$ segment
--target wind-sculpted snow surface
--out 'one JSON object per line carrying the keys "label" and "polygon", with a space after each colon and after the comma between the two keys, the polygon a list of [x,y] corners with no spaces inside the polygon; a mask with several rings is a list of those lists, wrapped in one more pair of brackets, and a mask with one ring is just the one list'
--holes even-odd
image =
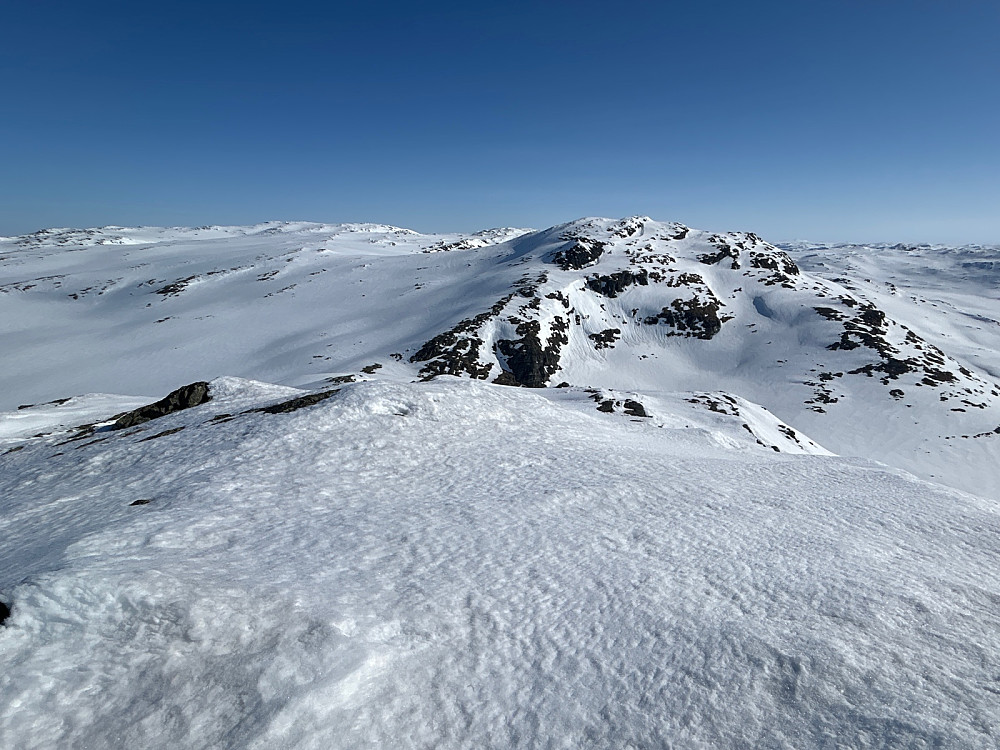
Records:
{"label": "wind-sculpted snow surface", "polygon": [[200,748],[762,747],[995,748],[1000,740],[1000,518],[995,504],[913,479],[868,462],[830,456],[787,435],[789,430],[757,407],[717,393],[671,396],[564,388],[532,391],[442,377],[426,384],[353,383],[313,400],[292,389],[224,378],[210,383],[211,400],[127,430],[112,430],[113,407],[95,427],[103,442],[39,438],[0,458],[3,546],[0,550],[0,597],[12,610],[0,633],[0,736],[5,747]]}

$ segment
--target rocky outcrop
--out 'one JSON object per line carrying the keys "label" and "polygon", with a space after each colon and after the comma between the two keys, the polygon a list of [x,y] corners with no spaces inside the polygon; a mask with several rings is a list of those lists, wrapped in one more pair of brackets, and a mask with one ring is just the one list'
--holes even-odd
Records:
{"label": "rocky outcrop", "polygon": [[649,273],[645,270],[632,271],[627,269],[610,274],[587,277],[586,284],[591,290],[610,298],[614,298],[630,286],[636,285],[647,286],[649,282]]}
{"label": "rocky outcrop", "polygon": [[310,406],[314,405],[331,397],[338,393],[340,389],[331,389],[329,390],[308,394],[269,406],[250,410],[243,413],[252,413],[257,412],[269,414],[278,414],[289,413]]}
{"label": "rocky outcrop", "polygon": [[551,257],[551,262],[557,265],[564,271],[573,270],[580,270],[597,262],[603,253],[607,243],[587,238],[575,238],[569,246],[554,253]]}
{"label": "rocky outcrop", "polygon": [[126,429],[167,415],[176,412],[197,406],[211,400],[208,382],[200,381],[183,386],[172,392],[162,399],[154,403],[123,414],[118,417],[111,429],[116,430]]}
{"label": "rocky outcrop", "polygon": [[513,292],[494,304],[489,311],[461,321],[449,330],[439,334],[421,346],[419,350],[409,358],[411,362],[426,362],[420,371],[421,376],[428,379],[444,374],[457,376],[468,375],[477,379],[488,379],[493,365],[480,363],[480,350],[484,341],[478,334],[479,328],[492,318],[498,315],[514,297]]}
{"label": "rocky outcrop", "polygon": [[685,336],[703,339],[711,339],[721,331],[723,322],[731,318],[718,316],[722,304],[712,296],[706,298],[696,297],[674,300],[668,307],[664,307],[658,315],[646,317],[643,322],[647,325],[664,325],[674,329],[666,332],[668,336]]}
{"label": "rocky outcrop", "polygon": [[564,318],[556,315],[550,326],[550,333],[544,344],[540,337],[540,322],[536,320],[527,321],[517,325],[516,332],[521,338],[514,340],[498,340],[495,345],[497,353],[502,357],[504,371],[494,382],[506,385],[517,385],[534,388],[546,387],[549,379],[559,368],[559,359],[561,348],[568,343],[567,333],[570,323]]}

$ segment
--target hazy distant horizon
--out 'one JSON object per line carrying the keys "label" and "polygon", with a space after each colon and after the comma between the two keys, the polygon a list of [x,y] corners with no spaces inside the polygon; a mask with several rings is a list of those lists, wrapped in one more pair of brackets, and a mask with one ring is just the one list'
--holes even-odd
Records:
{"label": "hazy distant horizon", "polygon": [[[324,219],[320,218],[275,218],[247,221],[153,222],[127,222],[115,221],[87,224],[62,224],[30,228],[25,231],[0,232],[0,237],[18,237],[51,230],[84,230],[117,227],[127,228],[158,227],[195,228],[205,226],[249,226],[268,223],[365,224],[389,225],[426,234],[464,234],[502,227],[541,230],[587,217],[622,218],[639,214],[633,213],[622,214],[583,214],[534,223],[496,221],[474,226],[431,226],[424,223],[416,225],[375,218]],[[701,223],[686,221],[683,217],[650,215],[652,219],[666,222],[675,221],[697,229],[713,231],[744,231],[753,232],[773,245],[800,242],[835,245],[840,244],[872,245],[901,243],[917,245],[921,244],[951,246],[969,245],[1000,246],[1000,236],[995,239],[928,239],[913,233],[881,237],[860,235],[846,236],[805,235],[787,236],[767,232],[757,227]]]}

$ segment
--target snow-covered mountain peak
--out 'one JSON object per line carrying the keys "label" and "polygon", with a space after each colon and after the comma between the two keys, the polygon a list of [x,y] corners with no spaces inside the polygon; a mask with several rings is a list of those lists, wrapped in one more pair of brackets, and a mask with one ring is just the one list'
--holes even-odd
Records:
{"label": "snow-covered mountain peak", "polygon": [[[712,232],[635,215],[621,219],[588,217],[538,231],[500,227],[471,234],[425,235],[387,225],[274,222],[248,227],[63,229],[0,242],[0,306],[12,355],[0,362],[0,410],[88,392],[163,393],[181,383],[227,374],[316,389],[347,380],[384,379],[408,381],[451,375],[531,387],[572,386],[648,392],[721,390],[764,405],[784,421],[836,453],[869,455],[976,492],[1000,494],[1000,474],[960,469],[963,459],[980,466],[1000,458],[993,430],[1000,425],[995,297],[981,280],[998,256],[987,248],[774,246],[751,232]],[[948,296],[951,284],[965,290],[965,297]]]}
{"label": "snow-covered mountain peak", "polygon": [[472,234],[420,234],[381,224],[270,223],[248,227],[65,229],[0,241],[0,555],[0,744],[31,750],[65,747],[179,748],[476,747],[822,747],[836,740],[850,747],[996,747],[997,603],[1000,599],[1000,304],[987,280],[998,255],[986,249],[777,247],[748,232],[715,233],[638,217],[587,218],[538,231],[498,228]]}

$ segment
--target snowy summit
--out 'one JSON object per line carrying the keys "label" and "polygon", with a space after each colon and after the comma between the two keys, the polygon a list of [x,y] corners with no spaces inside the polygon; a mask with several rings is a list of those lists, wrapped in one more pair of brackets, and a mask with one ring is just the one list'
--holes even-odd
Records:
{"label": "snowy summit", "polygon": [[752,233],[704,231],[645,218],[585,219],[539,231],[509,228],[433,236],[379,224],[270,223],[248,227],[60,229],[0,240],[0,523],[0,746],[13,748],[652,747],[996,747],[1000,738],[1000,373],[1000,249],[987,247],[772,244]]}

